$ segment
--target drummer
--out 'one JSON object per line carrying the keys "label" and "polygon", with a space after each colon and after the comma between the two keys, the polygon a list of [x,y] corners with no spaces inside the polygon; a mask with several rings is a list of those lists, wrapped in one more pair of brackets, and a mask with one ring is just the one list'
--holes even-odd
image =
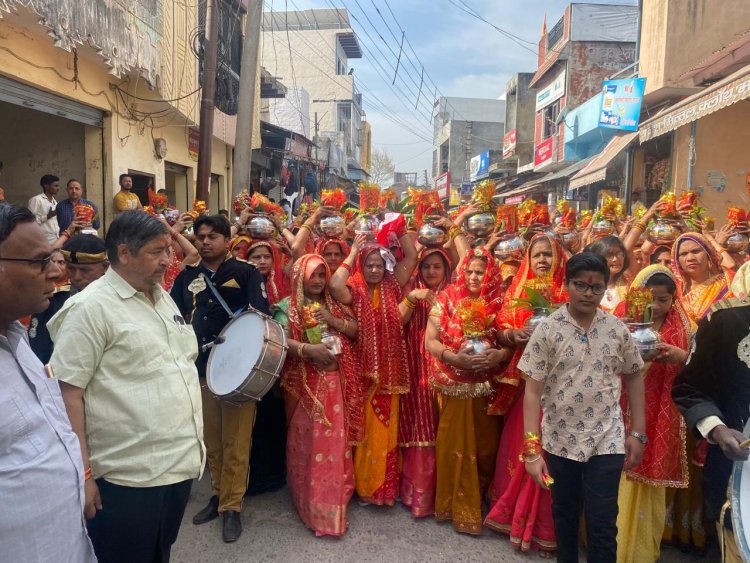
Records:
{"label": "drummer", "polygon": [[[233,314],[251,307],[269,314],[266,289],[259,271],[247,262],[234,258],[229,254],[230,225],[222,215],[200,216],[194,223],[195,243],[201,257],[199,264],[187,267],[176,279],[171,294],[186,320],[192,324],[201,347],[212,343],[231,319],[230,310]],[[211,521],[221,514],[223,518],[222,537],[225,542],[234,542],[240,537],[242,530],[240,515],[249,473],[249,461],[256,410],[256,402],[234,405],[220,400],[213,396],[206,383],[206,368],[210,350],[201,349],[196,363],[200,377],[204,422],[204,436],[212,485],[212,495],[206,507],[194,516],[193,523],[197,525]],[[225,303],[221,303],[208,284],[213,285]],[[264,335],[248,335],[259,339]]]}
{"label": "drummer", "polygon": [[750,398],[750,300],[733,298],[716,302],[699,325],[694,350],[685,367],[674,382],[672,397],[690,429],[708,440],[710,445],[705,464],[703,482],[707,521],[715,523],[720,537],[725,562],[741,561],[736,542],[727,526],[731,521],[726,494],[733,461],[747,460],[750,450],[741,448],[740,444],[746,439],[741,432],[748,419]]}

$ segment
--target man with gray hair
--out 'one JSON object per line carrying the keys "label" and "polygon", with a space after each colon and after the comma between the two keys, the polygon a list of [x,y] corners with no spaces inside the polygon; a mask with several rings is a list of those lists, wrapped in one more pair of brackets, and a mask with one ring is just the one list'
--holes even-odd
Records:
{"label": "man with gray hair", "polygon": [[84,490],[84,468],[81,462],[79,443],[66,416],[58,382],[36,357],[29,346],[25,329],[16,319],[42,311],[48,307],[61,271],[51,260],[53,250],[31,211],[22,207],[5,204],[0,206],[0,292],[5,298],[0,301],[0,468],[0,561],[39,563],[50,561],[95,562],[95,555],[83,524]]}
{"label": "man with gray hair", "polygon": [[141,211],[123,211],[110,226],[105,242],[110,269],[82,292],[70,298],[48,325],[55,347],[50,364],[60,381],[68,414],[81,443],[81,453],[87,476],[85,513],[97,558],[104,562],[168,561],[188,500],[193,478],[199,477],[205,461],[200,388],[194,361],[198,354],[196,335],[160,283],[171,259],[171,239],[168,225]]}

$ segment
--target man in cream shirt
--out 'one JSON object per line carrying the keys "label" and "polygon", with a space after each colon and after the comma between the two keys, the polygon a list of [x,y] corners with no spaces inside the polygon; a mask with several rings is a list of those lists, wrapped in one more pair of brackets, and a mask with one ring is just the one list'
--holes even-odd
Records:
{"label": "man in cream shirt", "polygon": [[193,480],[200,476],[205,460],[200,387],[194,362],[198,352],[196,337],[190,325],[185,323],[171,297],[158,285],[171,259],[171,238],[166,224],[141,211],[124,211],[112,224],[105,239],[110,268],[104,276],[70,299],[48,325],[56,349],[49,363],[61,383],[64,400],[73,428],[80,440],[84,467],[87,473],[85,511],[94,548],[99,559],[107,562],[168,561],[171,548],[177,536]]}

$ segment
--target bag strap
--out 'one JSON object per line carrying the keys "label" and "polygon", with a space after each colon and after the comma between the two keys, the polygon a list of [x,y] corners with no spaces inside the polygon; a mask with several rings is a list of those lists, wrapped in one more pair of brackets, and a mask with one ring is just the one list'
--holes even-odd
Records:
{"label": "bag strap", "polygon": [[200,267],[204,277],[207,281],[207,284],[212,293],[231,319],[232,319],[237,315],[230,308],[219,292],[209,274],[208,270],[201,262]]}

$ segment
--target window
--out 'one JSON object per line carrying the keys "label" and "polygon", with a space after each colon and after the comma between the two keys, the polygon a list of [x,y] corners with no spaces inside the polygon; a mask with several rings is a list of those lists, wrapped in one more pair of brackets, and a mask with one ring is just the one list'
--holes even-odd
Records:
{"label": "window", "polygon": [[547,50],[549,50],[562,38],[564,30],[564,15],[552,28],[547,35]]}
{"label": "window", "polygon": [[557,119],[560,112],[560,99],[543,109],[543,133],[542,140],[546,139],[557,134],[558,128]]}

